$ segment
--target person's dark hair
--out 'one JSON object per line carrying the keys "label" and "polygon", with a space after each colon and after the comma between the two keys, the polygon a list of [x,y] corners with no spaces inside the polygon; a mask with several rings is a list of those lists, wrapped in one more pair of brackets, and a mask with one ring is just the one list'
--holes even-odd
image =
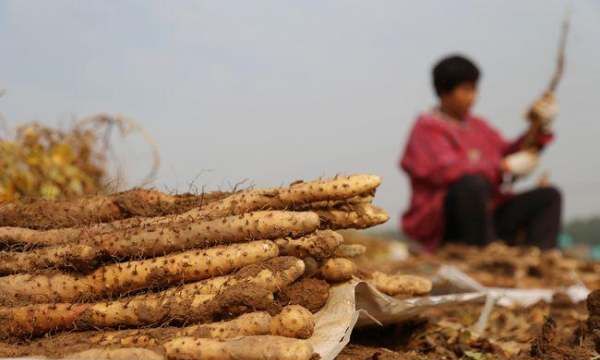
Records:
{"label": "person's dark hair", "polygon": [[461,84],[469,82],[476,83],[479,79],[480,75],[480,71],[476,65],[472,61],[461,55],[453,55],[444,58],[435,65],[432,72],[433,78],[433,84],[437,95],[440,96],[449,92]]}

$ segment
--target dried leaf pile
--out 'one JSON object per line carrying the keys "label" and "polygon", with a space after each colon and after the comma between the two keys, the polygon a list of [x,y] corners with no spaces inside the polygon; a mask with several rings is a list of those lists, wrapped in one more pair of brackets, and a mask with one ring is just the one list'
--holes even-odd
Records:
{"label": "dried leaf pile", "polygon": [[477,320],[483,305],[477,304],[464,304],[430,310],[411,322],[384,328],[373,328],[363,329],[354,333],[351,342],[336,359],[341,360],[372,360],[376,359],[399,360],[432,360],[437,359],[460,360],[506,360],[510,359],[527,360],[588,360],[597,359],[599,355],[597,346],[600,342],[600,330],[593,314],[593,304],[598,301],[600,292],[594,292],[588,298],[587,303],[573,303],[564,295],[556,295],[552,303],[540,302],[528,307],[519,307],[509,308],[497,307],[493,311],[484,334],[475,334],[470,328]]}
{"label": "dried leaf pile", "polygon": [[[458,360],[504,360],[508,359],[531,360],[543,359],[596,360],[600,358],[600,315],[593,315],[600,313],[600,292],[596,291],[589,296],[587,302],[573,303],[567,295],[558,292],[551,303],[540,302],[528,307],[518,306],[510,308],[495,306],[483,334],[474,333],[473,328],[480,316],[483,305],[474,303],[430,309],[412,321],[394,326],[362,329],[354,332],[351,342],[338,357],[338,360],[396,359],[425,360],[441,359]],[[543,252],[536,248],[512,247],[497,243],[482,249],[459,245],[446,246],[434,255],[428,254],[416,254],[401,262],[382,255],[381,248],[389,246],[388,240],[349,231],[346,235],[348,242],[374,247],[355,259],[359,267],[381,270],[390,273],[402,272],[433,276],[442,264],[455,265],[485,285],[495,287],[542,288],[558,288],[575,284],[581,281],[591,289],[600,289],[600,270],[596,262],[579,259],[557,251]]]}
{"label": "dried leaf pile", "polygon": [[[493,243],[483,248],[454,244],[446,245],[434,254],[414,254],[404,261],[388,260],[379,261],[376,267],[391,273],[400,271],[428,275],[434,275],[442,264],[455,266],[485,286],[492,287],[521,288],[525,289],[538,288],[555,288],[566,287],[582,283],[591,289],[600,288],[600,262],[574,257],[557,250],[543,251],[535,247],[513,247],[500,243]],[[368,265],[371,259],[358,259],[358,263]]]}
{"label": "dried leaf pile", "polygon": [[296,182],[286,187],[270,189],[252,189],[230,193],[173,196],[150,190],[134,190],[117,194],[57,202],[41,201],[0,207],[0,239],[4,248],[0,256],[0,356],[41,355],[57,359],[73,353],[92,358],[130,357],[170,359],[316,359],[308,339],[316,326],[312,314],[322,308],[328,299],[330,286],[360,276],[391,296],[422,296],[430,291],[431,283],[422,277],[384,274],[376,271],[359,271],[352,258],[364,252],[364,248],[346,244],[337,229],[363,229],[388,221],[388,214],[370,203],[381,179],[371,175],[354,175],[310,182]]}

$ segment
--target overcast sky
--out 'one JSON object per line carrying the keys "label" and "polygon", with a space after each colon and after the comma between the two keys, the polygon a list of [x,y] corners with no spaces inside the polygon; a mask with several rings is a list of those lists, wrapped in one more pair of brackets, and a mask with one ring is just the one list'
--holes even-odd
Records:
{"label": "overcast sky", "polygon": [[[397,161],[415,116],[435,103],[430,84],[430,67],[440,56],[457,51],[473,57],[483,69],[480,100],[475,111],[489,118],[506,136],[516,136],[525,126],[522,113],[547,84],[553,71],[560,26],[568,2],[547,0],[525,1],[488,0],[418,1],[311,0],[235,1],[158,1],[0,0],[0,87],[8,91],[0,101],[0,110],[12,124],[33,119],[55,125],[73,115],[82,116],[97,112],[122,113],[138,119],[159,142],[163,166],[154,186],[185,191],[191,182],[211,188],[225,188],[244,179],[257,186],[275,186],[298,179],[366,171],[383,176],[384,181],[376,201],[392,214],[392,226],[410,197],[405,176],[397,169]],[[600,29],[600,0],[574,1],[566,73],[558,95],[562,111],[556,125],[558,140],[544,155],[543,169],[550,170],[552,180],[565,190],[567,218],[600,213]],[[129,144],[125,154],[132,182],[148,167],[149,155],[140,143]]]}

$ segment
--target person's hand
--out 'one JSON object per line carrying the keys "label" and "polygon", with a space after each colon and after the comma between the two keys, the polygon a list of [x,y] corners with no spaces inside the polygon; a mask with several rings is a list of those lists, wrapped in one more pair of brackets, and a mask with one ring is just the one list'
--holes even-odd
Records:
{"label": "person's hand", "polygon": [[503,170],[517,176],[525,176],[529,174],[534,171],[537,166],[539,162],[539,156],[536,152],[528,150],[523,150],[510,155],[504,158],[502,165]]}
{"label": "person's hand", "polygon": [[536,101],[534,103],[529,110],[527,117],[533,122],[537,122],[543,131],[550,132],[553,120],[557,116],[559,109],[557,102],[553,93],[547,93]]}

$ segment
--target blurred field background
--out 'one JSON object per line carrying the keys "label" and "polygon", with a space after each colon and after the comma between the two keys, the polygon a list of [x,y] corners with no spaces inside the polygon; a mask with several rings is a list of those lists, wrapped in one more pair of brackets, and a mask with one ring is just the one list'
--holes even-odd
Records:
{"label": "blurred field background", "polygon": [[[477,112],[486,116],[509,137],[524,129],[523,112],[547,84],[555,63],[554,58],[562,19],[569,2],[556,0],[508,1],[383,1],[375,3],[358,1],[275,1],[230,3],[213,1],[127,1],[87,2],[67,0],[51,1],[6,1],[0,2],[0,40],[4,47],[0,61],[0,87],[6,91],[0,99],[0,110],[9,129],[33,120],[58,129],[68,129],[72,119],[107,111],[133,117],[156,139],[163,161],[152,186],[181,193],[195,186],[228,189],[236,184],[264,186],[334,173],[372,172],[385,177],[377,199],[396,219],[408,203],[409,193],[405,176],[398,171],[396,162],[415,115],[435,104],[429,77],[430,66],[443,54],[460,51],[476,59],[484,72]],[[597,85],[600,81],[600,4],[593,0],[573,2],[572,26],[567,52],[567,69],[558,94],[561,112],[556,124],[557,141],[546,153],[540,171],[549,171],[551,178],[565,193],[565,245],[600,242],[598,188],[600,184],[600,158],[596,156],[600,125],[597,119]],[[127,187],[141,183],[151,167],[152,152],[140,137],[114,143],[113,151],[126,171],[123,182]],[[397,236],[395,218],[380,230]],[[536,176],[521,186],[531,186]]]}

